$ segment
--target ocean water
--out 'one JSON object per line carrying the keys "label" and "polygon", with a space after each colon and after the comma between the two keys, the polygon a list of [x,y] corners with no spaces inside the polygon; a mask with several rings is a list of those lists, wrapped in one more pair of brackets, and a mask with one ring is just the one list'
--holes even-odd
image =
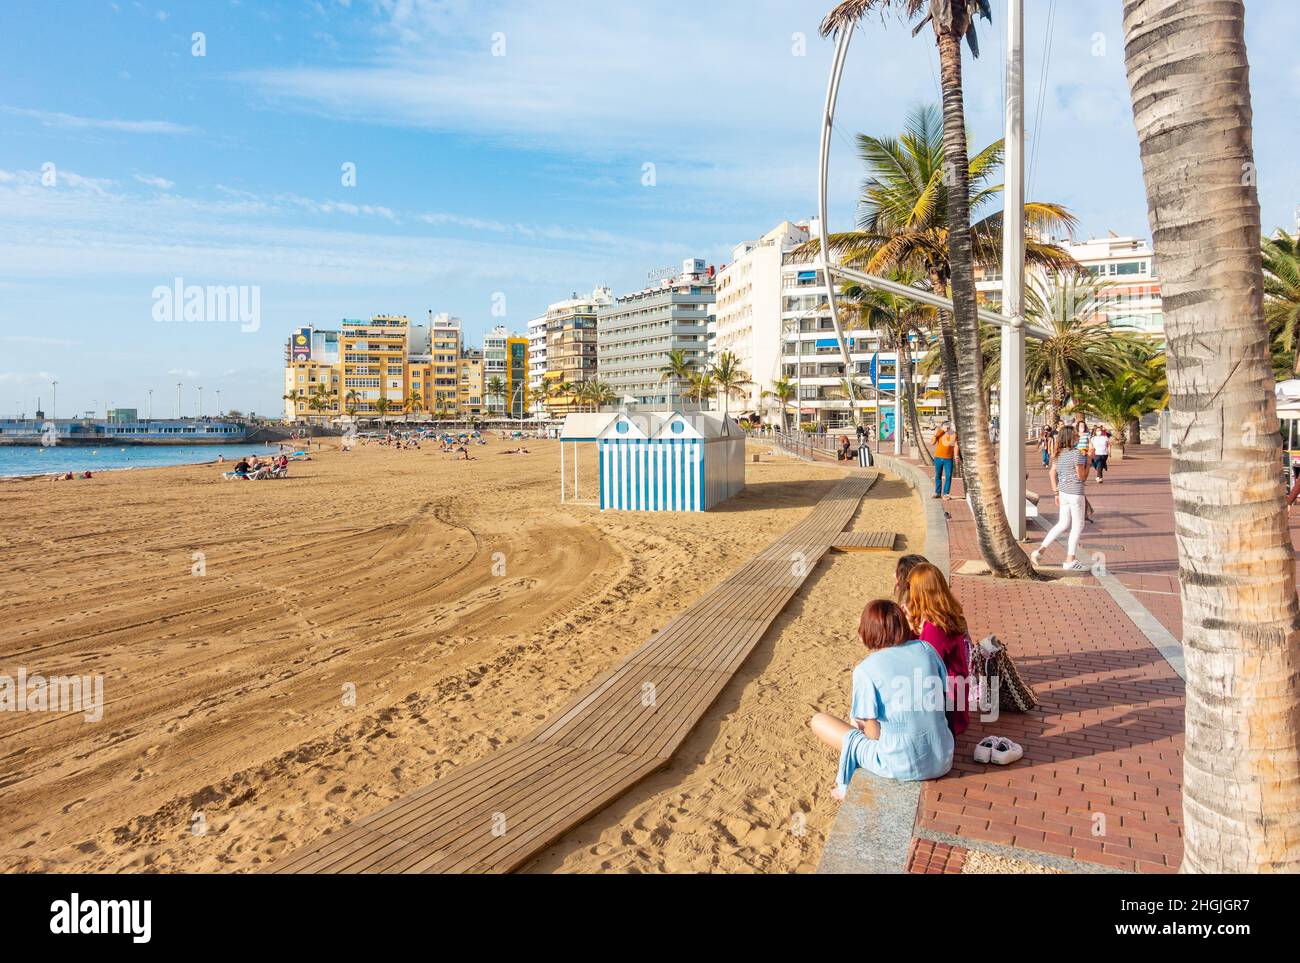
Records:
{"label": "ocean water", "polygon": [[[71,471],[78,474],[87,470],[93,472],[116,469],[154,467],[212,462],[222,455],[229,461],[235,461],[241,456],[251,454],[265,455],[278,453],[278,444],[243,443],[224,445],[190,445],[110,446],[102,447],[62,445],[48,447],[0,445],[0,477],[46,474]],[[298,443],[286,443],[286,450],[295,450]]]}

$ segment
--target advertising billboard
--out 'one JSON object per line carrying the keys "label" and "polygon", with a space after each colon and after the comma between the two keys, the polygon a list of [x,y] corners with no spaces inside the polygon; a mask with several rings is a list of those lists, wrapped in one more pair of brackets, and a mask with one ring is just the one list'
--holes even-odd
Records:
{"label": "advertising billboard", "polygon": [[299,328],[292,336],[292,361],[307,361],[311,359],[311,342],[312,332],[310,327]]}

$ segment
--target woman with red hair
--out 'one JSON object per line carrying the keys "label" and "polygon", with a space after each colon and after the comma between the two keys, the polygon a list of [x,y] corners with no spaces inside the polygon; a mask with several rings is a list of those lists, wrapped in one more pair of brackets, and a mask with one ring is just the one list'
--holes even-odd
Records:
{"label": "woman with red hair", "polygon": [[963,611],[940,570],[928,561],[913,567],[908,577],[908,617],[918,636],[933,647],[942,659],[948,674],[948,723],[954,735],[959,735],[968,727],[969,717],[967,695],[970,676],[967,625]]}
{"label": "woman with red hair", "polygon": [[842,800],[854,773],[859,766],[878,776],[903,780],[937,779],[951,769],[954,741],[945,717],[946,669],[933,647],[914,637],[903,610],[893,600],[877,599],[864,607],[857,635],[870,654],[853,670],[850,722],[819,712],[809,723],[820,739],[841,752],[834,797]]}

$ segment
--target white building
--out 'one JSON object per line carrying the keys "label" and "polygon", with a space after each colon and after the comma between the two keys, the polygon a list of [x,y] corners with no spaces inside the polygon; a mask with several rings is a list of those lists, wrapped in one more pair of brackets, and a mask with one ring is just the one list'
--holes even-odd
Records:
{"label": "white building", "polygon": [[782,267],[784,259],[793,249],[810,239],[809,225],[784,221],[757,240],[742,242],[733,249],[732,262],[718,270],[715,288],[715,328],[710,350],[711,362],[724,352],[733,353],[751,381],[744,399],[738,399],[736,410],[760,412],[764,406],[763,396],[782,375]]}
{"label": "white building", "polygon": [[[855,411],[851,411],[846,389],[846,373],[830,313],[824,274],[814,263],[785,256],[781,274],[782,376],[794,383],[799,401],[784,412],[785,423],[807,422],[839,427],[863,420],[872,425],[878,416],[887,423],[895,419],[894,381],[897,356],[891,345],[881,343],[881,332],[855,326],[851,315],[840,311],[851,362]],[[927,378],[913,371],[918,410],[924,425],[943,415],[946,409],[938,375]],[[766,419],[779,424],[783,415],[779,404],[768,398],[764,403]],[[913,363],[919,362],[923,348],[913,352]]]}
{"label": "white building", "polygon": [[630,398],[645,406],[664,407],[670,404],[680,405],[686,386],[682,381],[666,381],[662,373],[672,351],[679,351],[699,372],[709,363],[708,328],[713,313],[715,269],[698,257],[684,260],[682,270],[661,278],[642,290],[616,298],[612,304],[599,306],[597,318],[597,376],[611,386],[619,399]]}
{"label": "white building", "polygon": [[[1122,237],[1111,233],[1105,238],[1076,241],[1062,239],[1053,241],[1070,255],[1088,272],[1106,282],[1105,289],[1098,294],[1105,314],[1111,325],[1123,326],[1142,333],[1163,335],[1163,313],[1160,284],[1153,250],[1146,240],[1129,236]],[[977,272],[977,289],[982,299],[1001,299],[1001,272],[997,268]]]}
{"label": "white building", "polygon": [[485,408],[490,415],[502,415],[505,411],[505,399],[500,396],[494,396],[488,388],[494,378],[500,379],[502,384],[507,383],[507,341],[509,333],[505,325],[497,325],[483,337],[483,381],[486,393]]}
{"label": "white building", "polygon": [[[529,390],[535,399],[539,398],[547,368],[547,314],[529,321],[527,327],[529,374]],[[545,406],[542,400],[534,400],[531,410],[535,412],[544,410]]]}

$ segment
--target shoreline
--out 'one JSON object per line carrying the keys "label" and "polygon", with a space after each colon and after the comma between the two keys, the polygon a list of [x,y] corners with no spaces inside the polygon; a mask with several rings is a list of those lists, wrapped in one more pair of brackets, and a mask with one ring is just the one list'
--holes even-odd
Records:
{"label": "shoreline", "polygon": [[[139,471],[156,471],[218,465],[224,463],[216,458],[210,460],[160,465],[121,466],[93,470],[94,474],[92,478],[116,472]],[[31,474],[10,474],[0,473],[0,483],[11,481],[27,481],[52,480],[66,473],[68,469]],[[312,455],[338,449],[336,444],[327,448],[323,447],[308,452]],[[283,444],[282,442],[250,443],[268,446]],[[160,446],[139,446],[152,449]],[[244,447],[243,443],[235,443],[239,447]],[[73,480],[83,480],[75,476]],[[79,474],[74,470],[74,476]]]}

